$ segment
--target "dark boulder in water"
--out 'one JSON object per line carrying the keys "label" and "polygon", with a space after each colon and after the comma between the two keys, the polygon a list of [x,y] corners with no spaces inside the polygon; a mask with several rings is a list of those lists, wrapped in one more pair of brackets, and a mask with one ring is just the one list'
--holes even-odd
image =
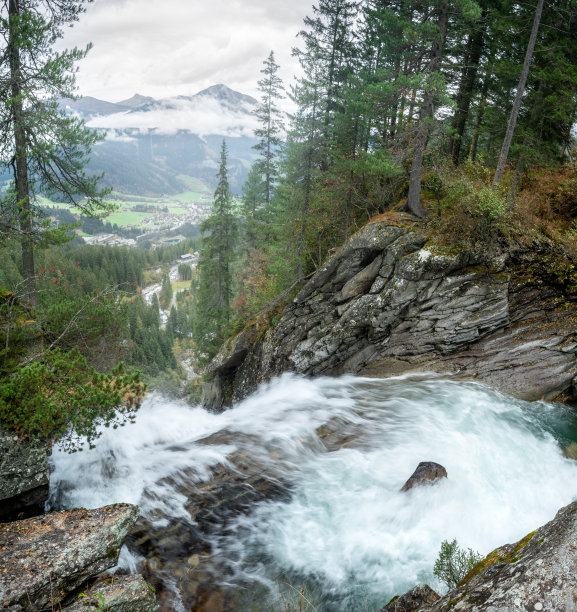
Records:
{"label": "dark boulder in water", "polygon": [[447,478],[447,470],[441,465],[434,462],[421,462],[411,476],[406,482],[400,491],[407,491],[416,486],[421,486],[427,484],[432,484],[444,478]]}

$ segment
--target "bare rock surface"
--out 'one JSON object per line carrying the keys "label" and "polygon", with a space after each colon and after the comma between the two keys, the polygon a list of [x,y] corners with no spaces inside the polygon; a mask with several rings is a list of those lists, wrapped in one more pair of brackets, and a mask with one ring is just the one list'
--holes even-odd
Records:
{"label": "bare rock surface", "polygon": [[63,600],[67,593],[82,585],[90,578],[116,565],[119,551],[127,534],[134,524],[138,515],[138,507],[127,504],[117,504],[93,510],[76,509],[53,513],[33,518],[0,525],[0,604],[4,609],[14,611],[53,609]]}
{"label": "bare rock surface", "polygon": [[64,608],[68,612],[91,612],[105,610],[109,612],[158,612],[159,608],[154,592],[141,576],[137,575],[121,576],[120,577],[110,576],[103,580],[98,581],[91,587],[78,596],[78,601]]}
{"label": "bare rock surface", "polygon": [[444,252],[428,244],[426,235],[409,224],[380,221],[367,224],[323,265],[284,309],[279,320],[265,331],[248,328],[227,342],[210,369],[223,393],[213,394],[214,402],[236,401],[250,394],[261,382],[287,371],[316,376],[349,373],[378,377],[425,371],[456,374],[481,380],[521,399],[548,399],[574,395],[577,378],[577,296],[565,290],[567,272],[561,265],[567,258],[557,245],[544,239],[530,246],[507,247],[490,253],[478,251]]}
{"label": "bare rock surface", "polygon": [[38,507],[48,498],[49,485],[48,452],[46,444],[36,441],[21,441],[15,433],[0,429],[0,521],[4,517],[10,517],[22,511],[26,512],[30,507]]}
{"label": "bare rock surface", "polygon": [[419,584],[408,592],[399,597],[395,598],[378,612],[415,612],[419,610],[425,605],[432,603],[441,597],[435,591],[425,584]]}
{"label": "bare rock surface", "polygon": [[407,481],[406,481],[401,490],[405,492],[416,486],[420,486],[433,484],[444,478],[447,478],[447,470],[441,465],[434,462],[420,462],[414,472]]}
{"label": "bare rock surface", "polygon": [[471,571],[458,587],[433,604],[422,608],[429,612],[461,611],[474,612],[519,612],[523,611],[566,612],[577,610],[577,574],[575,570],[577,563],[577,501],[559,510],[554,519],[514,544],[508,544],[493,551]]}

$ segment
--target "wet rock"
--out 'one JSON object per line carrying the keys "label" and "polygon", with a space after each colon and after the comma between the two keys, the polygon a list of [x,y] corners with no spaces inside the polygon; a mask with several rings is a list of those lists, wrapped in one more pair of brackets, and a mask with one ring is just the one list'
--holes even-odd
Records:
{"label": "wet rock", "polygon": [[577,574],[575,570],[577,563],[577,501],[559,510],[554,519],[534,532],[528,534],[517,543],[503,546],[493,551],[469,573],[458,587],[433,604],[422,609],[432,612],[458,611],[479,612],[549,611],[553,612],[577,610]]}
{"label": "wet rock", "polygon": [[93,510],[76,509],[53,513],[30,519],[0,525],[0,549],[2,553],[0,568],[0,601],[7,610],[32,610],[55,609],[69,592],[81,586],[91,578],[116,565],[119,551],[128,532],[135,522],[139,511],[136,506],[125,504],[117,504]]}
{"label": "wet rock", "polygon": [[138,574],[128,576],[110,576],[97,581],[92,587],[82,592],[76,602],[63,609],[68,612],[85,612],[106,610],[108,612],[158,612],[159,608],[153,589]]}
{"label": "wet rock", "polygon": [[205,444],[229,445],[236,449],[228,455],[226,463],[213,466],[208,474],[199,474],[192,471],[180,473],[178,478],[169,478],[171,487],[188,500],[185,505],[189,517],[176,519],[163,516],[155,516],[152,522],[141,516],[126,541],[130,550],[145,558],[140,567],[145,579],[156,588],[162,610],[172,609],[169,602],[174,601],[175,593],[186,610],[229,612],[235,609],[233,589],[219,585],[232,571],[235,561],[223,560],[212,554],[214,539],[230,533],[231,526],[239,515],[249,513],[261,500],[286,498],[291,492],[281,478],[283,458],[278,455],[278,449],[273,446],[261,456],[253,452],[255,447],[253,437],[237,432],[222,430],[200,441]]}
{"label": "wet rock", "polygon": [[426,605],[434,602],[440,598],[438,594],[426,584],[420,584],[415,587],[403,595],[395,598],[378,612],[416,612]]}
{"label": "wet rock", "polygon": [[434,462],[420,462],[414,472],[402,487],[401,491],[407,491],[416,486],[420,486],[432,484],[444,478],[447,478],[447,470],[441,465]]}
{"label": "wet rock", "polygon": [[570,459],[577,460],[577,443],[573,442],[567,446],[563,449],[563,453],[565,457]]}
{"label": "wet rock", "polygon": [[47,499],[49,488],[48,449],[46,443],[20,440],[15,433],[0,429],[0,520],[9,520],[17,517],[21,513],[27,516],[41,513],[43,503]]}
{"label": "wet rock", "polygon": [[560,261],[566,257],[553,242],[544,242],[535,248],[522,247],[494,253],[478,252],[437,253],[426,246],[427,236],[404,222],[394,225],[379,221],[366,225],[323,265],[284,309],[279,320],[265,331],[259,321],[226,344],[210,367],[221,395],[212,388],[212,396],[220,409],[224,401],[238,401],[252,392],[261,382],[289,370],[311,376],[349,373],[378,377],[422,371],[446,372],[476,378],[521,399],[553,399],[564,394],[577,396],[577,300],[561,294],[554,277],[546,274],[547,261]]}

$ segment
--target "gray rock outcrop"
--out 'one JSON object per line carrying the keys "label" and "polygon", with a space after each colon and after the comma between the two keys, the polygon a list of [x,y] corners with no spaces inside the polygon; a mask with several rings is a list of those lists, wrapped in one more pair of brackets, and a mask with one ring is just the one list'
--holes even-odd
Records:
{"label": "gray rock outcrop", "polygon": [[16,516],[20,512],[27,513],[30,509],[36,514],[42,511],[41,505],[48,498],[49,486],[48,451],[46,443],[35,441],[21,441],[15,433],[0,429],[0,520],[4,520],[8,517]]}
{"label": "gray rock outcrop", "polygon": [[94,510],[76,509],[44,515],[38,517],[0,525],[0,549],[2,553],[0,567],[0,601],[5,609],[15,612],[32,610],[55,609],[69,592],[83,585],[91,578],[116,565],[119,551],[126,536],[135,523],[138,513],[136,505],[116,504]]}
{"label": "gray rock outcrop", "polygon": [[492,253],[470,252],[443,253],[428,244],[426,235],[411,226],[380,221],[367,224],[327,261],[288,304],[276,324],[265,331],[251,326],[226,343],[210,368],[217,384],[233,402],[247,396],[259,383],[287,370],[312,376],[348,373],[378,377],[418,371],[448,372],[477,378],[521,399],[551,399],[574,392],[577,369],[577,305],[574,294],[562,291],[565,256],[554,243],[545,241]]}
{"label": "gray rock outcrop", "polygon": [[66,612],[91,612],[105,610],[109,612],[157,612],[159,608],[154,592],[140,575],[130,575],[129,576],[111,577],[99,581],[80,595],[77,602],[65,607]]}
{"label": "gray rock outcrop", "polygon": [[464,611],[471,612],[514,612],[537,611],[556,612],[577,610],[577,574],[575,570],[577,563],[577,501],[559,510],[553,520],[526,536],[518,542],[501,547],[492,552],[469,573],[458,587],[433,604],[422,608],[428,612]]}
{"label": "gray rock outcrop", "polygon": [[403,595],[395,598],[378,612],[415,612],[419,610],[425,605],[429,604],[437,600],[440,596],[426,584],[420,584],[415,587]]}
{"label": "gray rock outcrop", "polygon": [[400,490],[405,492],[416,486],[420,486],[433,484],[444,478],[447,478],[447,470],[441,465],[434,462],[420,462],[419,464],[413,473]]}

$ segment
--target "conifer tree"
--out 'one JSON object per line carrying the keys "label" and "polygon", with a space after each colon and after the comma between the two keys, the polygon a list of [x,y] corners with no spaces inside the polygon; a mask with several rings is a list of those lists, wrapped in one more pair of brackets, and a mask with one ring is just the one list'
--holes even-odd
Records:
{"label": "conifer tree", "polygon": [[83,214],[89,216],[109,207],[101,200],[105,192],[97,189],[98,177],[88,176],[83,169],[91,148],[100,138],[97,132],[88,130],[80,119],[67,117],[57,104],[59,98],[73,97],[75,88],[74,63],[85,56],[89,48],[58,52],[53,50],[54,43],[62,36],[63,28],[74,23],[83,11],[86,0],[4,0],[0,8],[0,38],[6,45],[0,49],[0,95],[4,102],[0,107],[0,163],[14,178],[14,190],[1,202],[2,235],[17,239],[21,242],[25,296],[29,303],[36,304],[34,249],[38,244],[62,241],[65,237],[62,232],[54,231],[47,222],[39,222],[42,214],[32,198],[37,189],[58,193],[60,197],[81,209]]}
{"label": "conifer tree", "polygon": [[279,66],[275,60],[273,50],[264,62],[264,68],[260,71],[264,76],[258,83],[258,88],[262,95],[260,105],[255,109],[255,114],[261,125],[255,132],[255,136],[260,140],[254,147],[261,155],[255,165],[263,178],[264,201],[265,205],[269,205],[278,175],[278,167],[277,160],[278,150],[281,144],[281,135],[284,129],[281,111],[278,106],[278,101],[284,98],[282,81],[278,75]]}
{"label": "conifer tree", "polygon": [[232,278],[232,265],[234,254],[234,243],[237,233],[237,222],[233,210],[233,199],[229,188],[227,162],[227,149],[225,140],[222,141],[219,171],[217,175],[218,181],[214,196],[211,214],[203,223],[201,227],[203,238],[198,265],[200,276],[196,299],[194,329],[194,339],[200,352],[209,357],[215,354],[224,339],[230,318],[230,305],[233,293]]}

